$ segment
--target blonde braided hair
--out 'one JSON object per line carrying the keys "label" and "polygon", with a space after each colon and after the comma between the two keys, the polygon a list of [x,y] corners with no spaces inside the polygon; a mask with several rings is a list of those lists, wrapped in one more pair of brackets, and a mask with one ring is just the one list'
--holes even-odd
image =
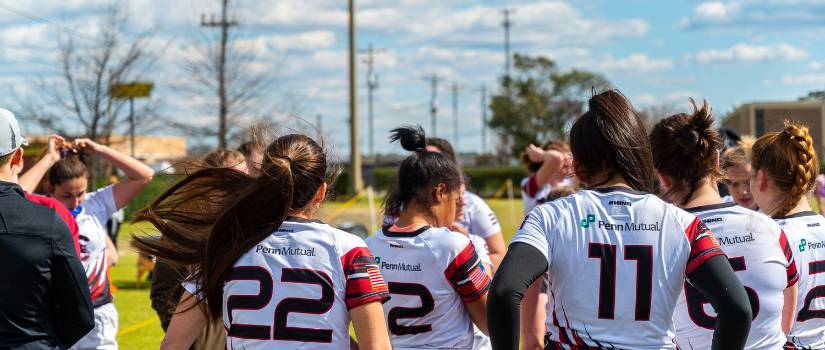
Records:
{"label": "blonde braided hair", "polygon": [[752,149],[752,163],[753,171],[763,169],[783,194],[781,204],[771,215],[780,216],[787,214],[799,201],[806,193],[814,189],[816,177],[818,170],[818,159],[808,127],[794,122],[786,121],[783,131],[768,133],[757,140]]}

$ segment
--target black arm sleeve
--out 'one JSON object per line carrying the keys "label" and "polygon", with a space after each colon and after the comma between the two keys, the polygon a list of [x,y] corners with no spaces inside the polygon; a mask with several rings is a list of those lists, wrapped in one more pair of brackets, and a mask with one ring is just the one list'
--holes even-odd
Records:
{"label": "black arm sleeve", "polygon": [[59,326],[59,340],[68,347],[73,345],[95,327],[94,316],[90,293],[84,268],[77,256],[71,234],[65,224],[56,213],[53,228],[52,280],[55,302],[57,309],[56,319]]}
{"label": "black arm sleeve", "polygon": [[748,296],[740,281],[736,276],[726,257],[721,255],[711,258],[697,268],[688,278],[691,284],[696,287],[711,304],[718,314],[714,332],[712,350],[744,349],[752,321],[752,312]]}
{"label": "black arm sleeve", "polygon": [[516,242],[510,246],[493,279],[488,298],[488,327],[493,348],[497,350],[519,350],[520,305],[525,292],[532,283],[548,269],[547,259],[539,250],[528,244]]}
{"label": "black arm sleeve", "polygon": [[181,284],[184,278],[183,274],[185,269],[176,268],[160,260],[156,262],[152,275],[150,291],[150,297],[152,306],[156,312],[161,322],[162,329],[166,332],[178,302],[179,301],[183,291]]}

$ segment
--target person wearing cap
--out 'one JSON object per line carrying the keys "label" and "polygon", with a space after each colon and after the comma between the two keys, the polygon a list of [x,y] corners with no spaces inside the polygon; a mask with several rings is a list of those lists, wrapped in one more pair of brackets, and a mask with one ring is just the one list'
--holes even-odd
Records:
{"label": "person wearing cap", "polygon": [[26,199],[24,191],[15,182],[23,164],[23,146],[27,144],[14,115],[8,110],[0,109],[0,267],[0,294],[0,341],[0,349],[67,349],[94,328],[94,317],[90,295],[83,267],[77,256],[69,230],[61,217],[52,209],[33,203]]}

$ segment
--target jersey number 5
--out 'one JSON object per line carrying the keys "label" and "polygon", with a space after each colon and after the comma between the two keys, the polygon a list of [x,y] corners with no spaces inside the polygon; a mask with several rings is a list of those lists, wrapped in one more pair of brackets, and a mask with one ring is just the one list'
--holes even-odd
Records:
{"label": "jersey number 5", "polygon": [[[705,314],[704,305],[710,302],[693,286],[686,282],[685,285],[685,296],[687,300],[688,314],[691,319],[696,325],[706,329],[715,329],[716,317]],[[757,316],[760,308],[759,298],[755,290],[746,286],[745,289],[749,299],[753,313],[752,314],[754,320]],[[741,271],[745,271],[747,267],[744,257],[736,257],[728,259],[731,266],[735,272]]]}
{"label": "jersey number 5", "polygon": [[[637,267],[635,321],[648,321],[650,317],[652,288],[653,262],[653,247],[649,245],[625,245],[624,250],[624,260],[636,260]],[[598,315],[599,319],[614,319],[615,307],[616,273],[616,255],[617,249],[616,245],[596,243],[589,243],[589,258],[601,259]]]}
{"label": "jersey number 5", "polygon": [[287,326],[288,313],[324,314],[332,308],[334,299],[334,292],[331,278],[324,272],[315,270],[286,268],[282,269],[281,282],[288,283],[317,284],[321,287],[321,299],[289,298],[284,299],[275,307],[273,327],[265,325],[235,324],[233,318],[233,310],[260,310],[269,304],[274,293],[272,276],[267,270],[256,266],[241,266],[234,268],[227,282],[235,280],[244,280],[255,281],[259,283],[259,293],[255,295],[232,295],[227,298],[226,308],[230,326],[227,335],[231,337],[240,338],[266,340],[278,340],[307,342],[330,343],[332,339],[332,329],[316,329],[293,327]]}

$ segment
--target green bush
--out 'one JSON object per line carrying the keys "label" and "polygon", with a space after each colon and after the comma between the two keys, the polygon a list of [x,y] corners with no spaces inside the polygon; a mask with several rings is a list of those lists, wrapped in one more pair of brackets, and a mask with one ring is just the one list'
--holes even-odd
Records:
{"label": "green bush", "polygon": [[127,221],[132,219],[134,213],[150,204],[151,202],[175,183],[181,179],[181,175],[156,174],[152,180],[140,194],[134,198],[130,204],[126,208],[126,219]]}

